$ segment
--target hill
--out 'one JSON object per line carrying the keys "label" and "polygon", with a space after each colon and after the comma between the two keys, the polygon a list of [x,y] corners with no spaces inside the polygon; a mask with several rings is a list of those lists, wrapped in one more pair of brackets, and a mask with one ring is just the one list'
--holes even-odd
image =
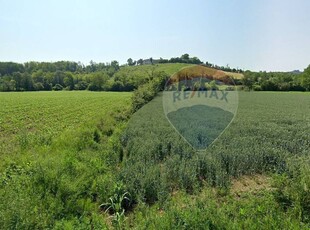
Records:
{"label": "hill", "polygon": [[205,65],[196,65],[181,63],[168,63],[164,64],[147,65],[135,66],[122,66],[119,72],[122,73],[136,73],[134,74],[148,73],[152,71],[162,71],[168,74],[168,75],[172,75],[181,70],[190,67],[196,66],[194,74],[200,75],[202,71],[206,74],[218,77],[220,78],[226,76],[232,77],[234,79],[241,79],[243,78],[243,74],[239,73],[228,72],[204,66]]}

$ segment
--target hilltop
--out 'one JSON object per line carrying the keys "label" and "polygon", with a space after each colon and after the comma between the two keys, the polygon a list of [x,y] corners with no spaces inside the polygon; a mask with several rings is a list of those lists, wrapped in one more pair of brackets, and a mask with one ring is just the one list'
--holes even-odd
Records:
{"label": "hilltop", "polygon": [[[168,75],[172,75],[181,70],[182,69],[194,66],[196,66],[197,65],[182,63],[166,63],[162,64],[147,65],[129,66],[123,66],[121,67],[119,72],[122,73],[138,74],[139,75],[142,73],[149,73],[153,71],[158,71],[158,72],[162,71],[168,74]],[[213,76],[220,78],[227,76],[231,77],[234,79],[242,79],[244,75],[241,73],[237,73],[220,70],[203,65],[199,65],[195,70],[195,74],[199,75],[202,73],[198,71],[197,72],[197,68],[203,72],[205,74]]]}

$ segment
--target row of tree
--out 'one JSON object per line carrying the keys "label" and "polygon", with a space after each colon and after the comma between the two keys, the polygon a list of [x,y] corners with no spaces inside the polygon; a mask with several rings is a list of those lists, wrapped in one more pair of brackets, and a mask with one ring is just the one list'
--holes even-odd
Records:
{"label": "row of tree", "polygon": [[[133,72],[126,69],[121,70],[118,65],[113,66],[113,64],[105,65],[104,69],[100,64],[95,64],[86,67],[86,69],[91,69],[91,71],[80,71],[72,72],[63,70],[49,71],[46,72],[42,69],[34,68],[30,71],[23,69],[17,72],[13,72],[10,74],[0,75],[0,91],[37,91],[46,90],[44,91],[53,90],[57,91],[60,90],[80,90],[103,91],[133,91],[150,80],[156,77],[155,67],[148,71],[139,71]],[[38,63],[39,67],[42,63]]]}
{"label": "row of tree", "polygon": [[164,58],[156,59],[150,58],[145,60],[143,59],[134,60],[131,58],[130,57],[127,61],[127,65],[131,66],[149,64],[157,64],[174,63],[178,63],[197,64],[204,64],[199,58],[195,57],[190,57],[189,54],[184,54],[180,57],[173,57],[169,59],[162,59]]}
{"label": "row of tree", "polygon": [[31,74],[26,72],[22,73],[18,72],[15,72],[11,75],[5,75],[0,78],[0,91],[45,91],[54,90],[56,91],[65,89],[66,90],[80,90],[103,91],[132,91],[138,87],[143,78],[139,79],[136,78],[132,75],[112,75],[115,77],[110,77],[106,71],[99,71],[91,73],[73,73],[66,71],[46,72],[39,70]]}
{"label": "row of tree", "polygon": [[197,65],[203,64],[208,67],[209,67],[228,72],[242,73],[243,71],[242,69],[236,68],[232,68],[228,65],[224,66],[221,66],[207,62],[202,62],[199,58],[195,57],[190,57],[190,55],[186,53],[187,54],[184,54],[179,57],[173,57],[169,59],[165,59],[161,58],[156,60],[152,58],[147,59],[147,61],[142,59],[134,60],[130,57],[127,61],[127,65],[132,66],[138,65],[142,65],[146,63],[149,64],[155,64],[160,63],[158,64],[173,63],[178,63],[195,64],[199,64]]}
{"label": "row of tree", "polygon": [[12,75],[12,74],[17,72],[22,73],[28,73],[32,74],[32,73],[37,71],[48,72],[54,72],[59,71],[75,73],[90,73],[100,71],[106,71],[112,76],[120,67],[118,61],[113,61],[109,63],[96,63],[92,61],[87,65],[85,65],[80,62],[63,61],[53,62],[37,62],[31,61],[33,62],[27,62],[23,64],[11,62],[0,62],[0,76],[8,75]]}
{"label": "row of tree", "polygon": [[120,69],[119,63],[116,60],[109,63],[96,63],[92,61],[87,65],[85,65],[79,62],[60,61],[58,62],[27,62],[22,64],[11,62],[0,62],[0,91],[21,91],[60,90],[64,89],[71,90],[83,90],[87,89],[92,90],[107,90],[115,88],[111,82],[109,86],[105,86],[108,80],[112,78]]}
{"label": "row of tree", "polygon": [[263,91],[310,91],[310,64],[304,71],[303,73],[295,72],[258,72],[244,71],[244,76],[240,83],[248,90]]}

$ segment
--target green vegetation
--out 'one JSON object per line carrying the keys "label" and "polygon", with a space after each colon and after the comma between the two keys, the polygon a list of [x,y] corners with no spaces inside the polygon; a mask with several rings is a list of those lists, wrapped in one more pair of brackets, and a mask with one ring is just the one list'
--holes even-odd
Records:
{"label": "green vegetation", "polygon": [[307,74],[307,68],[303,74],[299,73],[291,72],[258,72],[244,71],[244,77],[240,83],[244,86],[246,90],[263,91],[305,91],[310,89],[307,83],[309,76]]}
{"label": "green vegetation", "polygon": [[119,158],[119,144],[118,140],[130,110],[130,93],[102,93],[80,92],[35,92],[31,93],[6,93],[0,94],[1,133],[0,200],[0,226],[4,229],[44,229],[48,228],[65,229],[88,228],[92,226],[96,228],[102,228],[108,224],[100,213],[99,207],[100,203],[108,202],[109,197],[114,196],[114,189],[117,185],[115,177],[116,166]]}
{"label": "green vegetation", "polygon": [[[125,149],[121,177],[133,199],[138,204],[145,203],[150,205],[156,203],[156,208],[149,209],[144,206],[131,216],[137,226],[143,228],[147,226],[154,229],[158,226],[168,230],[172,226],[195,229],[210,224],[210,228],[223,228],[228,224],[238,228],[246,227],[259,228],[262,220],[266,229],[270,226],[278,229],[305,226],[309,226],[309,194],[307,176],[310,153],[309,131],[310,126],[309,93],[240,93],[240,101],[238,114],[234,121],[226,131],[205,153],[197,152],[190,148],[168,123],[164,116],[159,96],[140,110],[132,117],[122,138]],[[256,197],[250,196],[240,203],[230,196],[231,179],[246,175],[258,175],[256,174],[278,175],[273,189]],[[182,206],[182,199],[189,200],[188,195],[183,195],[176,201],[170,203],[171,194],[180,191],[200,197],[206,187],[217,187],[220,198],[205,197],[202,202],[195,203],[188,206],[186,201],[180,211],[177,207]],[[291,164],[299,159],[294,165],[302,168],[297,171],[292,171]],[[215,205],[219,198],[223,206],[221,210]],[[240,213],[235,213],[235,205],[239,205]],[[163,211],[165,219],[158,213],[158,209]],[[292,222],[281,222],[284,217]],[[269,213],[267,219],[261,219],[265,214]],[[214,203],[213,207],[209,207],[209,202]],[[237,218],[237,222],[233,223],[233,218]],[[206,215],[206,209],[211,213]]]}
{"label": "green vegetation", "polygon": [[[5,92],[0,95],[0,226],[5,229],[126,229],[130,228],[139,229],[310,229],[310,194],[309,190],[310,136],[310,93],[248,92],[240,92],[238,113],[231,125],[216,142],[204,152],[194,150],[171,126],[164,115],[161,94],[168,76],[191,63],[132,66],[121,67],[116,70],[116,61],[108,65],[94,64],[83,68],[60,61],[64,69],[58,71],[67,72],[62,79],[65,83],[50,84],[54,91],[73,86],[68,69],[76,68],[72,77],[74,85],[94,90],[134,91],[135,93],[74,91],[48,92]],[[260,189],[248,192],[246,184],[236,192],[236,181],[245,176],[268,178],[259,182]],[[308,76],[306,71],[302,75],[302,82],[307,82]],[[226,77],[225,73],[219,69],[219,77]],[[26,70],[22,75],[33,76]],[[14,68],[26,68],[12,64]],[[47,74],[51,67],[47,64]]]}
{"label": "green vegetation", "polygon": [[310,64],[304,71],[303,75],[302,73],[301,81],[301,85],[306,89],[310,91]]}
{"label": "green vegetation", "polygon": [[53,90],[57,91],[64,90],[79,90],[102,91],[132,91],[157,76],[155,75],[163,72],[167,75],[171,75],[182,68],[191,65],[178,63],[174,64],[160,64],[152,65],[130,66],[119,66],[118,62],[114,61],[106,64],[92,62],[87,66],[73,62],[64,62],[46,63],[30,62],[23,65],[14,63],[0,63],[0,91],[46,91]]}
{"label": "green vegetation", "polygon": [[245,193],[240,197],[229,195],[222,196],[209,189],[205,189],[197,194],[189,195],[183,192],[175,193],[171,199],[165,203],[163,207],[156,205],[150,207],[143,205],[137,207],[135,213],[130,215],[128,221],[130,226],[134,226],[133,229],[224,229],[308,229],[310,225],[304,224],[299,222],[298,218],[291,217],[279,207],[272,192],[268,191],[260,191],[253,193]]}
{"label": "green vegetation", "polygon": [[[178,110],[174,112],[170,112],[167,116],[172,124],[189,143],[196,149],[204,149],[212,143],[222,132],[228,125],[232,121],[234,114],[219,108],[215,108],[208,106],[204,105],[195,105],[195,106],[183,108]],[[188,127],[196,127],[194,128],[190,128]],[[184,119],[189,118],[191,119]]]}
{"label": "green vegetation", "polygon": [[214,75],[218,78],[225,78],[232,77],[237,85],[241,85],[240,89],[260,91],[303,91],[310,90],[309,85],[309,66],[303,73],[289,72],[255,72],[239,70],[228,66],[224,67],[208,63],[203,63],[197,58],[185,54],[179,57],[169,59],[161,59],[155,60],[151,58],[150,59],[134,61],[129,57],[127,65],[120,66],[116,60],[109,63],[96,63],[92,61],[86,66],[78,62],[61,61],[52,63],[44,62],[29,62],[22,64],[7,62],[0,62],[0,91],[46,91],[53,90],[57,91],[64,90],[79,90],[102,91],[135,91],[139,86],[148,82],[149,78],[154,77],[154,73],[159,72],[163,72],[167,75],[171,75],[183,68],[195,65],[201,65],[210,70],[205,73]]}

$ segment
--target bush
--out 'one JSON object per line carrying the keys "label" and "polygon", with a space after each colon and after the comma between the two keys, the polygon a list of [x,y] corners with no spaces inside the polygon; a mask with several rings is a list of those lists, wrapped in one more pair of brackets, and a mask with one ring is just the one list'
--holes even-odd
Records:
{"label": "bush", "polygon": [[98,91],[102,90],[102,88],[93,83],[90,83],[87,88],[87,90],[94,91]]}
{"label": "bush", "polygon": [[44,85],[43,84],[39,82],[40,83],[36,83],[34,84],[34,88],[37,92],[38,91],[44,90]]}
{"label": "bush", "polygon": [[259,85],[253,85],[253,90],[256,91],[261,91],[262,89],[263,88]]}
{"label": "bush", "polygon": [[84,81],[82,81],[78,82],[76,85],[75,83],[74,89],[77,90],[86,90],[88,86],[88,83]]}
{"label": "bush", "polygon": [[278,86],[273,82],[269,80],[265,81],[261,84],[261,86],[262,90],[265,91],[276,91],[278,90]]}
{"label": "bush", "polygon": [[55,91],[59,91],[63,90],[63,86],[59,84],[56,84],[52,89]]}
{"label": "bush", "polygon": [[147,83],[141,86],[136,90],[135,90],[134,94],[132,98],[132,111],[135,112],[139,109],[144,105],[153,99],[157,94],[159,92],[163,90],[167,79],[168,77],[166,73],[162,72],[155,72],[157,73],[153,73],[152,80],[151,80]]}

